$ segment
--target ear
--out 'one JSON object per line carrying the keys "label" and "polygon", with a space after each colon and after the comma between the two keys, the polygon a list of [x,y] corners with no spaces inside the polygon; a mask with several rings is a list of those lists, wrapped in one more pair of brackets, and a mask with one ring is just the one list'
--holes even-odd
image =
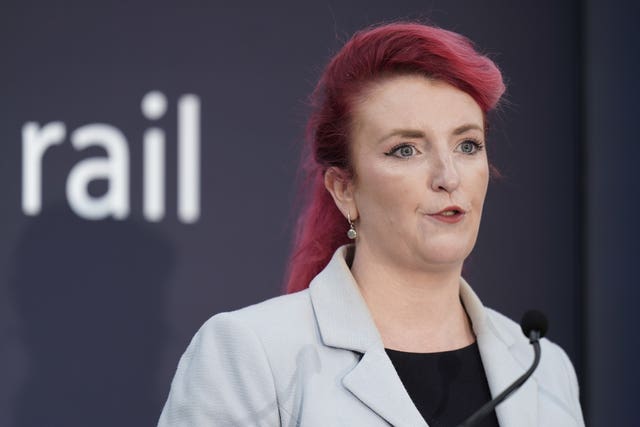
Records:
{"label": "ear", "polygon": [[358,217],[358,212],[354,196],[354,187],[353,180],[342,170],[336,167],[329,167],[324,175],[324,181],[325,187],[331,195],[336,205],[345,217],[349,214],[352,220],[356,220]]}

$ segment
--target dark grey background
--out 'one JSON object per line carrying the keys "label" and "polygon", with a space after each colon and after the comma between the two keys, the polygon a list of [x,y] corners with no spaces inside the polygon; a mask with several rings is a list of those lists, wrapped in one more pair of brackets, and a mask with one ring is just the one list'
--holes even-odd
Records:
{"label": "dark grey background", "polygon": [[[237,308],[280,294],[292,227],[293,182],[308,107],[305,101],[329,56],[357,29],[369,24],[405,18],[426,20],[468,36],[500,65],[509,85],[505,104],[492,118],[489,155],[504,177],[491,183],[479,240],[464,272],[485,303],[516,319],[530,306],[545,310],[551,322],[550,338],[564,347],[578,369],[585,412],[592,425],[629,425],[636,417],[632,407],[640,370],[631,360],[640,347],[635,304],[640,295],[631,271],[638,258],[638,226],[633,217],[638,206],[637,166],[639,145],[629,126],[638,112],[638,36],[634,33],[637,3],[602,1],[366,1],[340,2],[110,2],[4,2],[0,7],[0,342],[0,426],[154,425],[165,398],[178,358],[201,323],[214,313]],[[125,220],[88,221],[77,217],[68,206],[64,186],[69,171],[79,160],[104,154],[98,149],[75,151],[68,140],[46,152],[43,164],[43,211],[31,218],[21,211],[21,128],[26,121],[64,121],[69,132],[87,123],[110,123],[127,137],[131,158],[131,215]],[[198,94],[202,103],[202,216],[196,224],[179,223],[176,214],[176,102],[184,93]],[[167,217],[159,223],[146,222],[142,215],[142,133],[151,125],[161,126],[167,134]],[[160,90],[169,98],[169,113],[153,124],[140,113],[140,99],[151,90]],[[105,187],[98,182],[92,189],[98,195]]]}

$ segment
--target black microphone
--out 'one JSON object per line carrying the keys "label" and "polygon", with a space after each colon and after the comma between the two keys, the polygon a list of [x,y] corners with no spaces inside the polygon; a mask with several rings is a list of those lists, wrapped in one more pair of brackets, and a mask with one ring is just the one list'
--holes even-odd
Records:
{"label": "black microphone", "polygon": [[523,332],[533,346],[535,354],[532,366],[519,378],[499,395],[484,405],[457,427],[470,427],[476,424],[487,415],[493,411],[495,407],[508,397],[521,386],[532,374],[538,365],[540,359],[541,353],[539,340],[547,333],[548,323],[546,317],[542,312],[535,310],[530,310],[525,313],[521,320],[520,325]]}

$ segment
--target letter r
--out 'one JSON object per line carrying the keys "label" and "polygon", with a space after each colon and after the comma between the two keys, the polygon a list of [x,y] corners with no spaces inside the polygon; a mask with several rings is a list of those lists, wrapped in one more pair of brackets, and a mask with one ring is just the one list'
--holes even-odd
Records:
{"label": "letter r", "polygon": [[66,131],[64,123],[60,122],[52,122],[40,127],[36,122],[28,122],[23,125],[22,132],[22,208],[24,213],[28,215],[37,215],[41,211],[42,199],[42,159],[46,151],[50,146],[62,143],[65,137]]}

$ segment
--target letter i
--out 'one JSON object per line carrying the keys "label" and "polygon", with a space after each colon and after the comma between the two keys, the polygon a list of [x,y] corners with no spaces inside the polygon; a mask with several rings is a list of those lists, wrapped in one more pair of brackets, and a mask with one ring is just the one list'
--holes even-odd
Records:
{"label": "letter i", "polygon": [[178,218],[185,223],[194,223],[199,219],[200,213],[200,100],[196,95],[188,94],[181,97],[178,102]]}
{"label": "letter i", "polygon": [[[164,197],[165,179],[165,135],[164,131],[156,127],[151,127],[144,132],[143,143],[143,212],[144,216],[147,220],[156,222],[161,220],[164,216],[165,212],[165,201]],[[146,94],[143,99],[141,105],[142,112],[147,119],[152,120],[158,120],[164,115],[167,109],[167,100],[164,94],[158,91],[153,91]]]}

